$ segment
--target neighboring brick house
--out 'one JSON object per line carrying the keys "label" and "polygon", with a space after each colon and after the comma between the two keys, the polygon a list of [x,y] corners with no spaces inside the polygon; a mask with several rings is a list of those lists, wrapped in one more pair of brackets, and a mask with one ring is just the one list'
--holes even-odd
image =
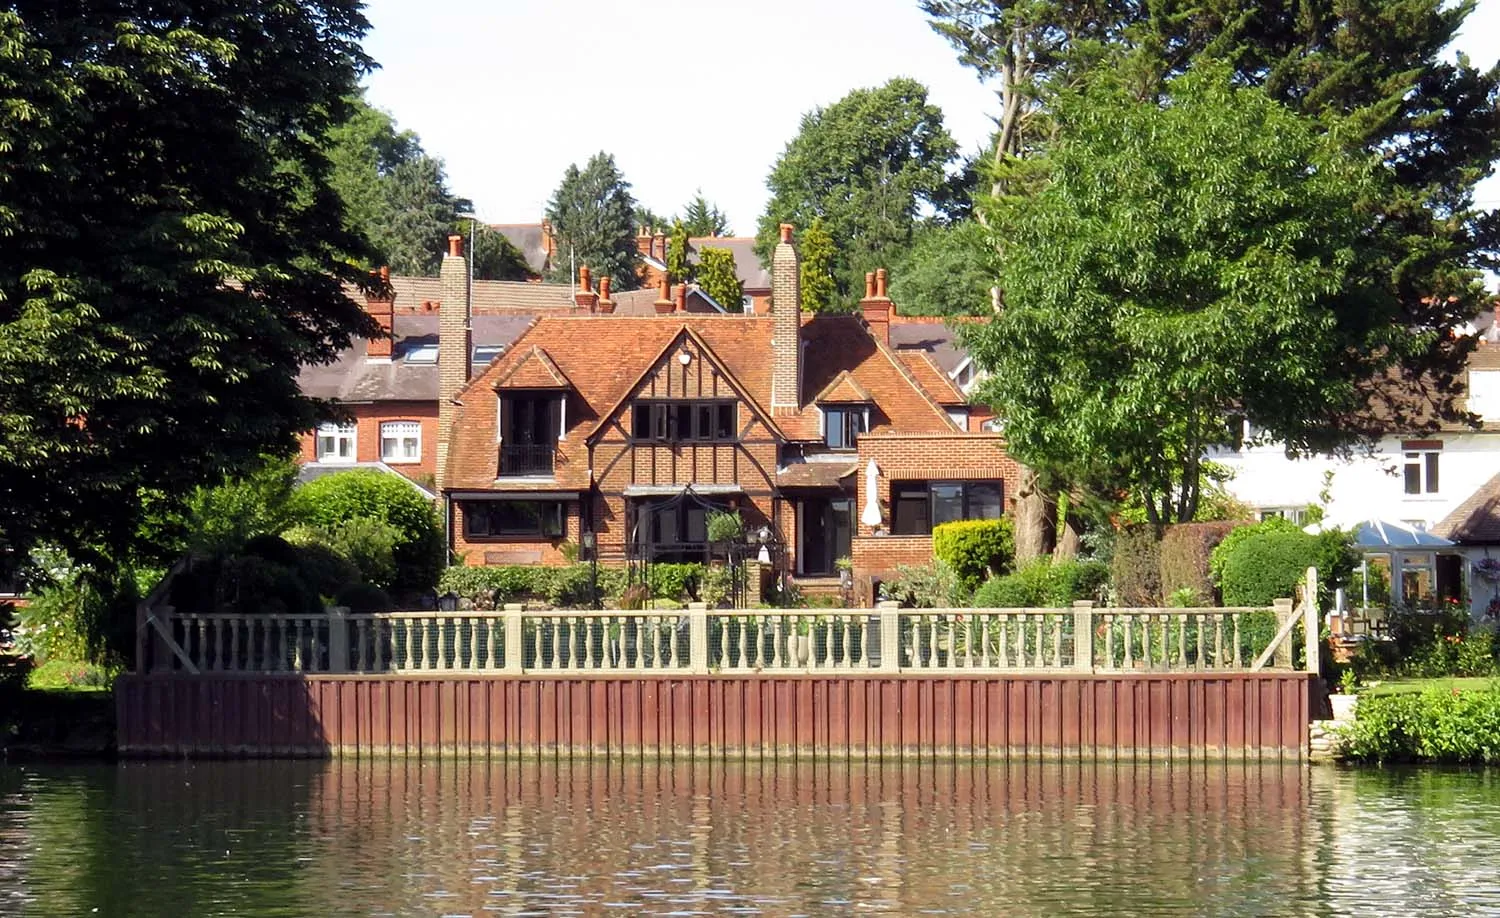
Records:
{"label": "neighboring brick house", "polygon": [[[325,424],[301,437],[300,461],[311,466],[384,465],[429,488],[436,478],[438,402],[438,304],[442,289],[438,278],[393,276],[383,271],[385,293],[368,296],[352,288],[348,294],[359,301],[390,337],[359,342],[339,355],[333,363],[304,367],[298,381],[304,394],[337,402],[351,418]],[[493,360],[540,314],[566,314],[578,311],[569,286],[533,283],[475,281],[473,291],[472,343],[468,359],[479,368]]]}
{"label": "neighboring brick house", "polygon": [[[674,299],[661,284],[650,315],[619,312],[605,285],[597,294],[582,275],[574,315],[541,315],[493,362],[480,368],[468,360],[466,266],[456,239],[442,265],[439,420],[438,486],[445,503],[453,547],[468,564],[562,563],[586,531],[596,537],[602,562],[619,562],[637,552],[661,559],[701,555],[709,510],[738,509],[750,530],[775,533],[788,573],[805,578],[835,577],[838,558],[852,557],[857,574],[878,578],[897,565],[931,558],[931,526],[950,519],[1000,516],[1019,473],[996,434],[971,433],[964,394],[936,361],[932,345],[893,346],[891,330],[902,322],[886,294],[884,272],[869,277],[860,315],[804,315],[799,310],[797,255],[785,226],[771,270],[774,306],[769,316],[693,312],[682,288]],[[876,469],[878,500],[868,507],[865,481],[871,461]],[[859,522],[878,512],[879,524]]]}

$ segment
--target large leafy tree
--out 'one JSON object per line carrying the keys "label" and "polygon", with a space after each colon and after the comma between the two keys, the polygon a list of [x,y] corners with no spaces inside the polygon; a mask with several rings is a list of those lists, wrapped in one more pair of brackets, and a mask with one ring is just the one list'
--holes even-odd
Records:
{"label": "large leafy tree", "polygon": [[987,315],[992,312],[996,254],[983,227],[972,219],[945,226],[931,225],[919,229],[908,252],[891,270],[890,293],[904,315]]}
{"label": "large leafy tree", "polygon": [[616,165],[613,156],[601,151],[590,158],[583,169],[571,164],[548,204],[547,215],[553,227],[559,254],[553,273],[556,280],[571,282],[572,266],[588,265],[596,276],[610,275],[618,289],[632,289],[638,285],[635,222],[636,205],[627,182]]}
{"label": "large leafy tree", "polygon": [[928,101],[926,87],[912,79],[897,78],[880,87],[854,90],[833,105],[812,110],[803,117],[798,134],[787,145],[766,180],[771,196],[758,227],[756,251],[767,262],[778,237],[778,224],[789,222],[804,228],[819,216],[836,245],[833,268],[837,303],[848,309],[860,296],[863,272],[894,261],[910,240],[921,211],[949,198],[947,169],[957,156],[956,144],[944,126],[941,110]]}
{"label": "large leafy tree", "polygon": [[837,253],[833,239],[825,227],[822,217],[815,217],[802,235],[799,246],[799,289],[801,297],[801,309],[810,312],[825,312],[834,308],[837,292],[835,279],[833,274]]}
{"label": "large leafy tree", "polygon": [[[1413,406],[1451,416],[1468,341],[1450,333],[1479,306],[1471,269],[1494,262],[1500,221],[1474,207],[1472,191],[1500,151],[1500,114],[1496,114],[1500,70],[1478,72],[1465,61],[1447,62],[1443,54],[1474,4],[1423,0],[1352,0],[1348,2],[1225,4],[1210,2],[1056,4],[1034,0],[922,0],[935,28],[953,43],[962,61],[996,83],[1001,111],[991,165],[990,200],[1033,193],[1041,185],[1047,144],[1061,133],[1050,112],[1050,97],[1094,73],[1108,71],[1140,99],[1158,99],[1165,82],[1203,56],[1227,60],[1239,81],[1328,126],[1341,125],[1337,137],[1349,150],[1379,157],[1390,180],[1382,196],[1362,203],[1381,215],[1371,223],[1382,255],[1359,266],[1365,284],[1395,283],[1402,311],[1399,321],[1419,331],[1421,346],[1402,349],[1395,371],[1407,385],[1377,394],[1375,399],[1404,390],[1407,402],[1387,407],[1397,425]],[[1053,467],[1034,469],[1042,478],[1065,484],[1072,472]],[[992,227],[994,244],[1003,255],[1012,236],[1004,225]],[[1018,556],[1029,542],[1024,521],[1018,524]]]}
{"label": "large leafy tree", "polygon": [[671,283],[686,283],[694,278],[694,266],[690,260],[689,232],[683,222],[679,220],[674,222],[668,239],[666,263],[668,275]]}
{"label": "large leafy tree", "polygon": [[0,178],[0,536],[14,559],[42,538],[93,554],[129,549],[147,491],[172,496],[256,465],[264,452],[289,452],[322,412],[298,392],[296,376],[303,363],[327,360],[373,326],[341,288],[369,278],[357,263],[374,257],[365,240],[349,230],[341,200],[331,187],[322,138],[344,117],[366,59],[358,46],[367,26],[356,0],[200,0],[187,16],[180,4],[163,2],[61,7],[50,0],[15,0],[0,10],[0,148],[4,157]]}
{"label": "large leafy tree", "polygon": [[732,235],[727,217],[717,206],[706,200],[700,188],[684,208],[680,221],[686,228],[690,237],[719,237]]}
{"label": "large leafy tree", "polygon": [[1083,469],[1139,494],[1153,523],[1192,520],[1198,506],[1203,452],[1227,441],[1226,417],[1245,414],[1295,452],[1344,448],[1359,431],[1370,383],[1437,332],[1405,325],[1396,283],[1370,281],[1364,266],[1386,260],[1370,206],[1388,184],[1367,157],[1352,154],[1338,136],[1251,88],[1233,88],[1230,68],[1203,64],[1167,84],[1167,104],[1139,100],[1109,80],[1060,101],[1054,112],[1062,131],[1047,157],[1048,183],[1038,194],[1009,202],[1000,218],[1012,237],[1001,270],[1006,309],[990,324],[969,328],[966,337],[978,361],[992,371],[984,391],[1005,419],[1009,447],[1022,462]]}

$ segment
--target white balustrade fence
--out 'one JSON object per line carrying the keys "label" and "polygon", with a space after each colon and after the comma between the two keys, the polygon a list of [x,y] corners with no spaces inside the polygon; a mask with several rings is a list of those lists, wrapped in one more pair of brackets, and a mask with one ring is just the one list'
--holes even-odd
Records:
{"label": "white balustrade fence", "polygon": [[889,604],[862,610],[523,611],[403,612],[356,614],[333,608],[325,615],[176,615],[160,609],[157,627],[170,646],[155,658],[158,666],[191,672],[413,674],[785,673],[1006,672],[1225,672],[1293,668],[1291,631],[1303,628],[1308,669],[1316,672],[1317,614],[1309,604],[1294,613],[1291,600],[1279,600],[1274,608],[1095,608],[1088,602],[1061,609],[900,609]]}

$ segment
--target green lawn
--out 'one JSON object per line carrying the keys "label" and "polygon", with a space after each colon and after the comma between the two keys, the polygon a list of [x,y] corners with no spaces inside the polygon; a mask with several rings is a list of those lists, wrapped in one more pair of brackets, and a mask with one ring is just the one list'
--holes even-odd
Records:
{"label": "green lawn", "polygon": [[106,693],[110,691],[110,679],[108,673],[90,664],[70,661],[53,660],[39,666],[30,673],[28,680],[28,688],[35,691],[66,693]]}
{"label": "green lawn", "polygon": [[1378,682],[1362,690],[1360,694],[1377,695],[1385,695],[1416,692],[1421,692],[1431,688],[1466,691],[1487,689],[1498,682],[1494,677],[1440,677],[1424,679],[1397,679]]}

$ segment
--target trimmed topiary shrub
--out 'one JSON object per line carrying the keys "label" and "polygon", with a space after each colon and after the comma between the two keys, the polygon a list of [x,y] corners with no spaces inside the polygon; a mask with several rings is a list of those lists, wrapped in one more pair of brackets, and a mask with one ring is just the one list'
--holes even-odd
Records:
{"label": "trimmed topiary shrub", "polygon": [[1188,605],[1213,604],[1217,593],[1210,566],[1213,549],[1233,530],[1248,525],[1244,522],[1228,521],[1214,521],[1172,525],[1167,528],[1160,545],[1160,589],[1163,596],[1183,597],[1182,590],[1190,590],[1195,600]]}
{"label": "trimmed topiary shrub", "polygon": [[1121,530],[1116,537],[1110,581],[1115,603],[1125,607],[1156,607],[1162,605],[1162,595],[1160,565],[1160,544],[1151,526],[1133,526]]}
{"label": "trimmed topiary shrub", "polygon": [[445,555],[441,525],[431,502],[407,482],[397,476],[372,470],[358,469],[322,477],[299,487],[291,497],[290,512],[295,521],[316,526],[334,534],[340,525],[354,519],[379,520],[393,527],[399,535],[392,549],[395,570],[390,586],[402,590],[427,590],[437,583]]}
{"label": "trimmed topiary shrub", "polygon": [[949,565],[956,575],[962,588],[971,592],[992,574],[997,574],[1009,568],[1014,556],[1014,537],[1012,520],[1006,518],[995,520],[967,520],[944,523],[934,527],[932,534],[934,555]]}
{"label": "trimmed topiary shrub", "polygon": [[1239,540],[1225,556],[1220,584],[1225,604],[1231,606],[1269,606],[1277,598],[1292,597],[1308,566],[1315,564],[1318,549],[1317,538],[1301,531],[1276,528],[1257,532]]}

